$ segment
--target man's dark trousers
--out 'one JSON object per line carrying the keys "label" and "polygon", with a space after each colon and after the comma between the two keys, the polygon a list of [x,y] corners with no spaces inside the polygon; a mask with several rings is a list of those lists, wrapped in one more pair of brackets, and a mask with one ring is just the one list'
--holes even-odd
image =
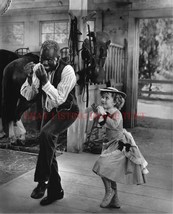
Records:
{"label": "man's dark trousers", "polygon": [[43,126],[40,133],[39,140],[40,145],[40,149],[37,162],[34,179],[35,182],[44,182],[48,181],[48,195],[50,194],[52,195],[57,193],[55,192],[59,192],[62,189],[60,176],[58,172],[58,167],[56,159],[56,145],[59,134],[66,130],[76,119],[78,115],[79,111],[77,104],[73,104],[70,109],[63,109],[60,111],[52,111],[51,113],[45,112],[44,111],[43,120]]}

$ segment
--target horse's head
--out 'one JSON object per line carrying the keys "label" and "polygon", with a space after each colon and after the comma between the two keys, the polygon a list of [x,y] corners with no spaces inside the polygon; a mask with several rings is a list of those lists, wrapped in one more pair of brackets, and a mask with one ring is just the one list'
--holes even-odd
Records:
{"label": "horse's head", "polygon": [[[103,67],[107,56],[107,50],[110,44],[110,40],[109,35],[105,32],[96,32],[96,35],[92,33],[91,36],[92,41],[90,44],[90,41],[87,37],[84,41],[82,47],[82,59],[89,64],[92,64],[94,67],[99,65],[99,66]],[[94,66],[93,64],[94,61]]]}
{"label": "horse's head", "polygon": [[82,46],[82,59],[84,60],[85,66],[85,70],[87,67],[86,77],[85,79],[95,83],[99,83],[103,82],[105,76],[104,73],[105,73],[103,67],[104,66],[107,55],[107,51],[110,44],[110,39],[109,35],[105,32],[96,32],[96,34],[92,33],[89,36],[92,38],[90,39],[85,39]]}
{"label": "horse's head", "polygon": [[82,50],[81,54],[84,64],[84,68],[80,71],[78,72],[79,80],[78,78],[78,83],[81,87],[81,91],[82,91],[85,84],[85,83],[89,82],[96,83],[102,83],[105,78],[105,72],[103,68],[107,55],[107,51],[109,47],[111,41],[109,35],[105,32],[96,32],[96,34],[92,32],[89,35],[89,40],[87,37],[84,41],[82,45]]}
{"label": "horse's head", "polygon": [[107,51],[111,41],[110,42],[110,38],[109,35],[105,32],[96,32],[95,53],[95,60],[96,66],[98,66],[103,67],[107,56]]}

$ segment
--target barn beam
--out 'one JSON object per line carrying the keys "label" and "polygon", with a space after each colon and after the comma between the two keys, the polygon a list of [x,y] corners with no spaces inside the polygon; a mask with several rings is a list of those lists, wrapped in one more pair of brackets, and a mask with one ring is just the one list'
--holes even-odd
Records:
{"label": "barn beam", "polygon": [[[81,152],[83,149],[83,144],[85,141],[86,136],[85,129],[86,119],[81,119],[79,116],[76,121],[68,128],[67,137],[67,151],[70,152]],[[85,24],[83,19],[81,18],[86,16],[88,12],[88,0],[69,0],[69,9],[77,19],[78,23],[78,28],[82,35],[80,39],[80,41],[84,40],[84,39],[86,35],[86,24]],[[85,115],[85,107],[86,103],[84,102],[83,101],[83,95],[80,95],[78,86],[77,88],[76,86],[76,90],[77,100],[79,105],[80,115]],[[81,67],[81,58],[79,58],[79,70]],[[82,45],[81,42],[80,45]],[[79,49],[81,48],[80,46]]]}
{"label": "barn beam", "polygon": [[125,111],[126,115],[131,115],[128,117],[124,118],[124,122],[125,126],[129,128],[133,128],[136,124],[137,122],[136,113],[137,115],[137,110],[138,82],[138,60],[139,56],[138,49],[139,44],[138,27],[138,20],[132,17],[129,18],[128,29],[128,53],[127,70],[125,78],[126,78],[125,83],[125,90],[127,95],[126,102]]}

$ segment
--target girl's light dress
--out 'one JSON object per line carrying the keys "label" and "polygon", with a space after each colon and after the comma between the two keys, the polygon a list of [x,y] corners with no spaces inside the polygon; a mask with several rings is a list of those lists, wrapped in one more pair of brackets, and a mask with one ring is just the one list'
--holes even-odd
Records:
{"label": "girl's light dress", "polygon": [[[105,125],[106,131],[106,138],[109,142],[105,144],[106,146],[105,150],[104,147],[102,153],[98,159],[95,163],[93,167],[93,171],[100,176],[105,177],[113,181],[126,184],[141,184],[146,183],[145,175],[149,171],[145,168],[148,164],[140,152],[131,134],[124,129],[123,128],[123,121],[122,116],[119,110],[116,110],[112,115],[107,117]],[[120,139],[125,144],[129,142],[132,146],[128,152],[124,148],[121,152],[118,148],[118,143]]]}

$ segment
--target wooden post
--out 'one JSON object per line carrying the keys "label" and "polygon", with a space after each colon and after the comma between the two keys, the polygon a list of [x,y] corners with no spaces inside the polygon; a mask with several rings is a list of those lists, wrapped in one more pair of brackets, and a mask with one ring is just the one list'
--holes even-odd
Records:
{"label": "wooden post", "polygon": [[[85,107],[86,103],[83,100],[87,99],[84,97],[87,95],[80,94],[80,90],[78,86],[76,86],[76,94],[80,112],[78,117],[76,121],[70,126],[67,132],[67,151],[70,152],[78,152],[82,151],[83,142],[85,141],[85,134],[86,118]],[[70,0],[69,3],[69,11],[73,12],[73,13],[77,18],[78,24],[78,28],[82,35],[80,39],[81,40],[83,41],[86,36],[86,26],[84,25],[82,17],[87,15],[88,4],[88,0]],[[81,57],[79,56],[77,60],[79,61],[78,63],[79,65],[78,70],[82,69]],[[81,49],[81,47],[82,43],[79,43],[79,49]]]}
{"label": "wooden post", "polygon": [[139,58],[138,49],[138,43],[139,38],[138,33],[138,27],[137,22],[138,20],[133,17],[129,17],[128,36],[128,57],[127,68],[125,86],[125,90],[127,95],[125,108],[124,117],[124,123],[125,127],[133,128],[135,126],[136,122],[137,105],[137,100],[138,80],[138,56]]}

